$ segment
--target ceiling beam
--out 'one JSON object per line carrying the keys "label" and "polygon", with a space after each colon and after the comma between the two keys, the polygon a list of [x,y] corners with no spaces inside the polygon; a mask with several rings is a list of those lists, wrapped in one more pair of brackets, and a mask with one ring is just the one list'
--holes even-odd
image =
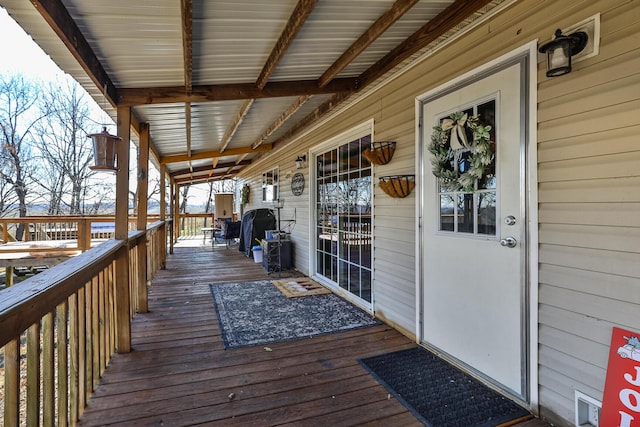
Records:
{"label": "ceiling beam", "polygon": [[[193,170],[187,169],[182,169],[174,171],[169,174],[170,177],[178,177],[182,175],[186,175],[192,173],[208,172],[213,170],[211,165],[206,166],[195,167],[191,169]],[[219,168],[228,168],[236,166],[247,166],[253,162],[250,160],[244,160],[240,163],[234,162],[230,162],[220,163],[216,166]]]}
{"label": "ceiling beam", "polygon": [[322,117],[330,112],[334,108],[349,97],[351,93],[344,93],[342,94],[336,94],[298,122],[277,140],[272,143],[273,146],[283,143],[292,138],[300,131],[309,126]]}
{"label": "ceiling beam", "polygon": [[419,1],[417,0],[397,0],[388,11],[382,15],[325,71],[318,81],[319,87],[323,87],[327,84],[337,75],[371,44],[379,37],[394,23]]}
{"label": "ceiling beam", "polygon": [[193,32],[192,17],[193,9],[192,0],[181,0],[182,33],[183,46],[184,76],[185,89],[186,93],[191,93],[192,86],[193,56]]}
{"label": "ceiling beam", "polygon": [[183,86],[147,88],[118,88],[118,106],[130,106],[150,104],[219,101],[279,97],[327,94],[354,91],[357,87],[357,78],[342,78],[333,80],[323,88],[319,88],[316,80],[284,81],[267,83],[263,89],[258,88],[255,84],[251,83],[194,86],[191,94],[187,94]]}
{"label": "ceiling beam", "polygon": [[[260,90],[264,89],[276,66],[301,28],[315,6],[318,0],[299,0],[286,25],[263,67],[255,85]],[[220,151],[224,152],[252,105],[255,99],[251,98],[244,103],[236,113],[232,122],[226,130],[224,135],[220,144]]]}
{"label": "ceiling beam", "polygon": [[273,148],[271,144],[264,144],[254,149],[248,147],[234,148],[226,150],[224,154],[217,150],[211,151],[195,152],[188,156],[185,154],[165,156],[160,159],[160,163],[164,164],[180,162],[186,162],[192,160],[199,160],[212,158],[226,156],[245,154],[256,152],[262,152],[269,151]]}
{"label": "ceiling beam", "polygon": [[178,184],[184,184],[188,183],[191,184],[197,183],[204,182],[216,181],[224,179],[230,176],[230,173],[226,172],[222,172],[224,173],[220,173],[209,175],[202,175],[190,177],[181,178],[177,178],[173,181]]}
{"label": "ceiling beam", "polygon": [[[185,90],[186,94],[190,94],[192,90],[192,80],[193,60],[192,62],[193,34],[192,15],[193,9],[192,0],[180,0],[181,10],[182,33],[183,49],[183,67]],[[191,154],[191,112],[192,114],[191,102],[185,102],[185,126],[186,152],[189,157]]]}
{"label": "ceiling beam", "polygon": [[251,146],[254,149],[258,147],[272,134],[281,126],[297,111],[312,97],[310,96],[301,96],[284,111],[267,129]]}
{"label": "ceiling beam", "polygon": [[[358,78],[359,85],[357,90],[361,91],[394,67],[450,30],[481,8],[487,5],[492,0],[457,0],[422,27],[411,36],[406,39],[379,61],[361,74]],[[337,93],[297,123],[276,141],[271,143],[274,147],[291,139],[299,132],[328,114],[351,95],[350,92]]]}
{"label": "ceiling beam", "polygon": [[192,114],[191,103],[188,101],[185,105],[185,127],[186,149],[187,156],[191,156],[191,121]]}
{"label": "ceiling beam", "polygon": [[63,4],[60,0],[31,0],[31,2],[69,50],[87,74],[97,87],[102,89],[103,94],[113,107],[117,104],[118,96],[118,92],[112,81],[87,41]]}
{"label": "ceiling beam", "polygon": [[256,86],[260,89],[264,88],[278,63],[303,25],[314,8],[318,0],[299,0],[286,25],[264,66],[256,82]]}
{"label": "ceiling beam", "polygon": [[358,90],[359,91],[373,82],[423,48],[443,35],[466,19],[479,9],[487,5],[492,0],[457,0],[435,17],[429,21],[418,30],[360,75],[359,79],[360,83]]}
{"label": "ceiling beam", "polygon": [[220,153],[225,151],[233,136],[243,121],[247,114],[255,99],[247,99],[243,104],[235,115],[233,120],[225,132],[220,144]]}

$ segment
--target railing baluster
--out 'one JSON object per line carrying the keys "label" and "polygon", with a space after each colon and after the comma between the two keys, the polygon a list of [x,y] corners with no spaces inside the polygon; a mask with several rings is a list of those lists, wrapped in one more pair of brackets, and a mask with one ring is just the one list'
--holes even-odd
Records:
{"label": "railing baluster", "polygon": [[79,289],[77,295],[78,297],[77,302],[78,306],[77,310],[78,322],[78,331],[78,397],[77,395],[80,413],[86,405],[86,314],[85,287]]}
{"label": "railing baluster", "polygon": [[57,398],[58,426],[66,426],[68,422],[68,405],[69,401],[68,396],[69,391],[68,370],[68,365],[69,361],[68,354],[68,324],[69,320],[68,311],[68,303],[65,301],[57,307],[57,363]]}
{"label": "railing baluster", "polygon": [[115,316],[113,294],[113,262],[106,269],[107,276],[106,277],[106,283],[107,291],[106,289],[107,307],[107,321],[106,325],[107,333],[107,346],[109,354],[113,353],[115,350]]}
{"label": "railing baluster", "polygon": [[69,344],[70,362],[69,385],[69,398],[70,402],[69,417],[71,423],[78,419],[80,414],[80,398],[81,394],[80,389],[80,345],[79,332],[80,314],[78,298],[78,293],[74,293],[69,298]]}
{"label": "railing baluster", "polygon": [[92,279],[92,303],[90,308],[92,316],[92,332],[91,332],[93,348],[92,349],[92,365],[93,369],[92,378],[92,384],[91,391],[93,392],[98,383],[100,375],[100,344],[99,321],[100,312],[99,309],[99,285],[98,278],[97,276]]}
{"label": "railing baluster", "polygon": [[107,298],[105,294],[106,290],[105,281],[105,270],[101,270],[98,276],[99,290],[98,289],[99,301],[99,338],[100,342],[99,355],[99,371],[103,372],[106,367],[108,357],[107,353],[108,349],[107,336],[108,336],[107,329],[107,306],[106,302]]}
{"label": "railing baluster", "polygon": [[43,426],[47,427],[55,425],[55,374],[54,341],[55,337],[54,330],[54,313],[51,312],[44,316],[42,324],[42,376],[43,380],[42,384]]}
{"label": "railing baluster", "polygon": [[28,426],[40,426],[40,414],[40,323],[36,322],[27,330],[27,412],[26,421]]}
{"label": "railing baluster", "polygon": [[4,345],[5,371],[4,406],[4,425],[7,427],[17,427],[19,423],[20,389],[20,339],[19,337]]}
{"label": "railing baluster", "polygon": [[85,396],[85,405],[88,400],[92,392],[93,378],[93,366],[92,362],[93,346],[92,325],[92,315],[91,311],[92,303],[92,283],[90,281],[85,284],[84,291],[84,296],[85,300],[84,303],[85,327],[85,375],[85,382],[84,386]]}

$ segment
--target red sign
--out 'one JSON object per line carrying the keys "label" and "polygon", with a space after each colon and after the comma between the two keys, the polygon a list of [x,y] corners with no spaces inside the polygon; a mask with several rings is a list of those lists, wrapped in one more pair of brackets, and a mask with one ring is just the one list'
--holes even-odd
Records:
{"label": "red sign", "polygon": [[640,333],[633,332],[614,327],[612,337],[601,412],[600,416],[599,425],[605,427],[640,427]]}

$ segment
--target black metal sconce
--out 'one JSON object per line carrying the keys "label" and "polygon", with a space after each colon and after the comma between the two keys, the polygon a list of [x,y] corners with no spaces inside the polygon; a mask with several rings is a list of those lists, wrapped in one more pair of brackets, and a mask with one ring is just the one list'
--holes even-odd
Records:
{"label": "black metal sconce", "polygon": [[580,31],[567,35],[563,35],[560,29],[557,29],[553,40],[543,44],[539,48],[539,53],[545,53],[547,58],[547,66],[546,77],[553,77],[560,76],[571,72],[572,68],[572,57],[581,52],[586,46],[588,41],[588,37],[587,33]]}
{"label": "black metal sconce", "polygon": [[302,169],[305,166],[306,162],[306,154],[301,155],[303,156],[298,156],[295,161],[297,170],[298,169]]}

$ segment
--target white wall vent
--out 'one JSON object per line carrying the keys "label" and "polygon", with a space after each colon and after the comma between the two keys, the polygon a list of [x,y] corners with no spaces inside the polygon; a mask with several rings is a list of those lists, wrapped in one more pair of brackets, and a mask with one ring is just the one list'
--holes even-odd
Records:
{"label": "white wall vent", "polygon": [[602,406],[601,402],[579,391],[575,390],[575,426],[580,427],[598,427],[601,407]]}

